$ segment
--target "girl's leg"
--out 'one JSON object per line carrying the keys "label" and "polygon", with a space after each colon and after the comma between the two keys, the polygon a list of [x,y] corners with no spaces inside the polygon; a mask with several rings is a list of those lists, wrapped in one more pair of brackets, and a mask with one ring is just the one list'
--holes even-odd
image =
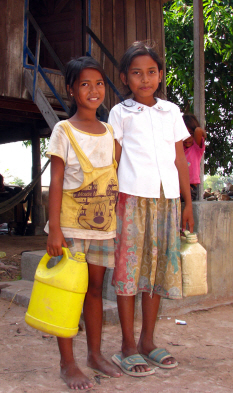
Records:
{"label": "girl's leg", "polygon": [[85,298],[84,305],[84,317],[86,330],[88,350],[87,365],[92,368],[96,369],[105,374],[111,376],[116,377],[120,377],[122,374],[113,364],[109,362],[102,356],[101,351],[101,344],[102,322],[103,316],[102,293],[102,289],[104,276],[106,268],[105,267],[88,264],[89,272],[89,284],[87,293]]}
{"label": "girl's leg", "polygon": [[[154,293],[152,299],[149,293],[143,291],[142,296],[142,327],[141,334],[139,339],[138,348],[139,353],[147,355],[156,348],[153,341],[153,337],[156,320],[160,302],[160,296]],[[177,362],[173,357],[171,357],[166,359],[162,363],[167,365]]]}
{"label": "girl's leg", "polygon": [[81,371],[76,364],[74,359],[73,352],[73,338],[61,338],[57,337],[61,358],[60,365],[61,369],[60,373],[61,377],[67,384],[71,389],[82,389],[80,390],[87,389],[93,387],[93,385],[90,381]]}
{"label": "girl's leg", "polygon": [[[135,300],[135,296],[122,296],[118,295],[117,298],[119,316],[121,325],[122,333],[122,359],[127,357],[138,353],[138,351],[134,336],[134,316]],[[141,372],[148,371],[152,368],[144,366],[136,366],[130,371]]]}

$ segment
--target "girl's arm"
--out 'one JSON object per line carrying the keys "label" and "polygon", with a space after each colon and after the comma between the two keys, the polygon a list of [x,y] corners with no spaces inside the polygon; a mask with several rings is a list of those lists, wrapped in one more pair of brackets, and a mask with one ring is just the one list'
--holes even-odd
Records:
{"label": "girl's arm", "polygon": [[60,227],[60,214],[62,199],[63,182],[64,174],[64,163],[61,158],[56,156],[51,156],[51,180],[49,192],[49,233],[47,243],[47,251],[50,256],[57,256],[62,255],[62,246],[67,247],[67,245]]}
{"label": "girl's arm", "polygon": [[119,164],[120,159],[121,155],[122,147],[115,138],[115,158],[118,164]]}
{"label": "girl's arm", "polygon": [[187,162],[184,152],[183,145],[183,141],[175,142],[176,154],[175,164],[178,170],[181,193],[183,197],[185,202],[185,206],[182,217],[182,230],[186,230],[186,224],[188,223],[189,228],[190,232],[193,232],[194,222],[193,216],[192,205],[191,194],[190,189],[189,174]]}
{"label": "girl's arm", "polygon": [[206,131],[200,127],[196,127],[194,131],[194,139],[198,146],[201,147],[202,145],[202,138],[203,136],[206,140]]}

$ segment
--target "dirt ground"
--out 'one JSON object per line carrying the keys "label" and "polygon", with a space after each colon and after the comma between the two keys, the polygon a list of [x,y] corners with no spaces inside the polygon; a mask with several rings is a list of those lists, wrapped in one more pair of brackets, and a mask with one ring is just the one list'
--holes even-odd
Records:
{"label": "dirt ground", "polygon": [[[78,363],[85,373],[94,381],[95,386],[89,391],[99,393],[123,392],[128,393],[173,393],[196,392],[200,393],[233,392],[233,304],[195,312],[183,315],[178,313],[176,317],[167,315],[159,319],[156,325],[155,336],[156,344],[169,350],[179,363],[178,368],[171,370],[156,369],[155,375],[144,378],[133,378],[124,374],[120,379],[99,379],[92,370],[86,367],[86,342],[85,331],[80,331],[74,340],[74,350]],[[59,377],[59,354],[55,337],[46,335],[28,326],[24,320],[26,309],[22,307],[6,301],[0,298],[0,393],[63,393],[71,391]],[[0,250],[5,252],[7,256],[0,260],[0,281],[20,279],[20,260],[22,251],[45,249],[46,245],[46,236],[10,236],[0,234]],[[113,354],[120,351],[121,334],[120,325],[104,325],[103,330],[103,341],[102,346],[104,355],[110,360]],[[135,331],[138,338],[140,332],[140,319],[135,322]],[[175,318],[187,321],[187,325],[175,325]]]}
{"label": "dirt ground", "polygon": [[[126,375],[116,379],[103,379],[95,378],[94,371],[86,367],[86,342],[85,331],[80,331],[74,340],[74,352],[80,366],[83,370],[96,384],[90,391],[97,393],[123,392],[128,393],[150,393],[154,392],[173,393],[195,392],[202,393],[227,393],[233,391],[233,378],[232,374],[233,362],[233,305],[208,310],[195,312],[184,315],[177,315],[177,318],[185,320],[187,325],[176,325],[174,317],[165,317],[158,320],[155,333],[155,342],[162,347],[166,347],[178,360],[179,365],[176,369],[170,370],[157,369],[154,375],[143,378],[133,378]],[[0,341],[0,393],[49,393],[55,392],[63,393],[71,391],[59,377],[59,355],[55,337],[43,335],[43,333],[33,329],[24,323],[25,308],[0,299],[0,328],[1,332]],[[102,344],[103,352],[109,360],[114,353],[119,353],[120,347],[121,334],[119,325],[104,325],[103,330],[103,340]],[[140,326],[140,321],[137,321],[135,327],[136,335],[139,336]]]}
{"label": "dirt ground", "polygon": [[9,235],[3,232],[0,232],[0,251],[5,252],[6,256],[0,259],[0,281],[7,281],[16,280],[21,278],[21,269],[20,265],[21,261],[21,256],[22,252],[27,251],[31,251],[47,249],[46,248],[47,235],[35,236],[25,236]]}

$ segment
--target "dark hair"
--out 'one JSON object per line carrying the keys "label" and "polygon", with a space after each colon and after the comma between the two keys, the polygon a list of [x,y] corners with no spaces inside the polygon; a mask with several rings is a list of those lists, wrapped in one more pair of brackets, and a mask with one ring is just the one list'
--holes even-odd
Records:
{"label": "dark hair", "polygon": [[[120,61],[119,67],[119,71],[120,75],[122,72],[127,78],[128,71],[131,64],[134,58],[140,56],[144,56],[148,55],[157,63],[159,71],[163,70],[163,63],[159,56],[155,50],[154,48],[154,44],[152,44],[148,42],[140,41],[136,41],[129,47],[123,56]],[[125,94],[125,97],[131,96],[132,92],[128,86],[129,85],[125,86],[127,90]],[[160,82],[157,91],[154,93],[160,92],[162,87],[162,82]]]}
{"label": "dark hair", "polygon": [[[106,80],[106,75],[103,69],[99,63],[93,58],[89,56],[82,56],[84,57],[75,58],[69,61],[66,66],[65,79],[65,85],[67,90],[67,85],[71,88],[76,80],[80,77],[81,72],[85,69],[94,69],[100,72],[100,73],[106,85],[107,78]],[[71,102],[71,106],[70,108],[69,115],[70,117],[74,115],[75,114],[77,110],[77,106],[74,97]],[[69,92],[70,91],[66,91],[70,99],[71,98]]]}
{"label": "dark hair", "polygon": [[196,128],[196,127],[200,127],[200,125],[195,115],[191,113],[187,113],[189,114],[184,114],[183,117],[184,122],[187,128],[188,128],[194,132]]}

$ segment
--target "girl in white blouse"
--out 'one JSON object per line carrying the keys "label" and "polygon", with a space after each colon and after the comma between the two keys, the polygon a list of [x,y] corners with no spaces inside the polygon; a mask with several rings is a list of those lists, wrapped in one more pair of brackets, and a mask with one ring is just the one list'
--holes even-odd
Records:
{"label": "girl in white blouse", "polygon": [[[117,292],[118,307],[122,330],[122,340],[121,355],[113,355],[112,360],[126,373],[133,376],[146,376],[155,372],[144,359],[148,360],[154,365],[164,368],[173,368],[179,364],[165,349],[157,348],[153,341],[154,329],[161,296],[168,298],[177,299],[182,297],[182,285],[180,255],[180,189],[185,201],[182,222],[183,230],[187,225],[192,233],[194,225],[190,193],[188,168],[183,148],[183,142],[189,135],[178,107],[170,102],[162,100],[156,97],[160,91],[163,72],[161,60],[152,47],[142,42],[135,42],[125,53],[120,64],[120,77],[130,98],[117,105],[111,110],[108,122],[113,126],[116,143],[116,158],[119,162],[118,176],[119,184],[119,194],[117,206],[117,234],[115,242],[115,266],[113,280]],[[142,291],[142,327],[139,341],[137,344],[134,337],[134,315],[135,295]]]}

